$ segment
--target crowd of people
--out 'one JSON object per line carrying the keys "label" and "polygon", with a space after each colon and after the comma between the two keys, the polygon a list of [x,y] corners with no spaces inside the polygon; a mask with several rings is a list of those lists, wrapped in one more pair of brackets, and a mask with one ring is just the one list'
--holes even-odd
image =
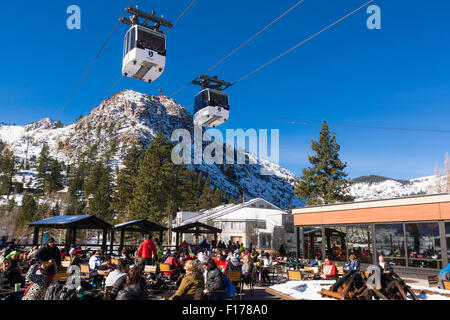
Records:
{"label": "crowd of people", "polygon": [[[68,258],[57,246],[54,239],[50,238],[45,245],[21,252],[13,243],[8,244],[0,253],[0,289],[8,291],[0,299],[17,300],[47,300],[60,299],[63,291],[66,298],[92,297],[115,300],[133,300],[148,299],[151,292],[170,288],[174,293],[169,300],[198,299],[215,300],[229,297],[235,294],[236,287],[227,277],[227,272],[237,271],[241,272],[242,282],[248,284],[254,283],[258,279],[261,285],[268,284],[275,265],[282,265],[289,269],[293,267],[297,269],[308,267],[317,268],[316,279],[336,279],[337,286],[360,270],[360,262],[354,255],[350,255],[349,260],[343,267],[344,275],[338,278],[337,265],[328,257],[322,260],[318,255],[313,262],[306,259],[295,259],[288,256],[282,245],[276,255],[262,251],[255,250],[251,245],[247,248],[241,243],[209,243],[205,240],[198,245],[190,245],[185,241],[175,250],[164,250],[159,240],[148,236],[138,247],[125,249],[113,256],[105,254],[103,250],[82,250],[79,245],[70,248]],[[74,267],[83,265],[89,269],[87,277],[82,277],[79,273],[79,287],[66,286],[56,279],[55,274],[67,268],[62,266],[62,261],[69,265],[67,271],[74,277],[74,270],[82,270]],[[392,273],[392,265],[387,263],[381,255],[378,264],[384,274]],[[154,266],[162,263],[169,266],[168,270],[157,272],[146,272],[146,266]],[[450,279],[450,267],[446,266],[439,275],[439,287],[442,287],[442,281]],[[95,292],[92,296],[85,292]]]}

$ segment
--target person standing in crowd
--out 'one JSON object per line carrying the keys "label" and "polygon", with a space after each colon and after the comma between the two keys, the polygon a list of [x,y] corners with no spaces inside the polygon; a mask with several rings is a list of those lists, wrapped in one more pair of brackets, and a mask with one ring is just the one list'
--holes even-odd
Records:
{"label": "person standing in crowd", "polygon": [[[31,266],[27,273],[26,277],[27,281],[31,283],[25,292],[24,296],[21,300],[43,300],[48,287],[55,281],[54,276],[56,272],[56,263],[53,259],[39,264],[35,264]],[[39,269],[40,274],[36,274]]]}
{"label": "person standing in crowd", "polygon": [[450,262],[446,267],[441,270],[440,271],[438,275],[438,287],[441,289],[445,289],[443,281],[450,281]]}
{"label": "person standing in crowd", "polygon": [[283,256],[283,258],[286,254],[286,250],[283,245],[284,244],[281,244],[279,250],[280,257],[281,256]]}
{"label": "person standing in crowd", "polygon": [[62,267],[61,266],[61,253],[58,247],[56,246],[54,238],[49,238],[46,245],[40,248],[36,254],[36,262],[39,263],[46,262],[44,261],[54,260],[58,268]]}
{"label": "person standing in crowd", "polygon": [[198,268],[197,264],[194,260],[190,260],[185,263],[184,268],[187,274],[183,278],[179,287],[173,296],[168,299],[170,300],[194,300],[197,290],[203,290],[205,285],[204,277],[198,272]]}
{"label": "person standing in crowd", "polygon": [[141,243],[137,251],[137,256],[141,258],[142,258],[140,265],[143,269],[146,265],[150,265],[153,263],[152,256],[155,262],[157,259],[157,250],[155,245],[152,241],[150,235],[148,235],[145,240]]}
{"label": "person standing in crowd", "polygon": [[203,292],[206,296],[207,300],[217,300],[221,294],[215,291],[222,289],[222,281],[223,275],[221,271],[217,267],[213,259],[209,259],[202,263],[203,268],[205,273],[205,288]]}
{"label": "person standing in crowd", "polygon": [[145,300],[148,296],[148,292],[146,283],[144,278],[142,278],[142,269],[138,266],[133,267],[127,274],[126,280],[125,282],[124,289],[120,290],[117,295],[116,300]]}
{"label": "person standing in crowd", "polygon": [[157,249],[157,257],[158,261],[162,261],[163,254],[164,250],[162,244],[162,240],[161,242],[158,238],[156,239],[155,240],[155,245]]}

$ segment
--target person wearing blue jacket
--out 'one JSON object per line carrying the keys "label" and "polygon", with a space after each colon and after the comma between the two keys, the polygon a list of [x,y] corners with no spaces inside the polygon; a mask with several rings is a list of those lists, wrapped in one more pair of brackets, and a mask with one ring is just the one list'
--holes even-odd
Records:
{"label": "person wearing blue jacket", "polygon": [[343,267],[344,271],[359,271],[360,267],[360,263],[359,262],[354,255],[350,255],[349,260]]}
{"label": "person wearing blue jacket", "polygon": [[443,281],[450,281],[450,264],[449,264],[439,272],[438,277],[438,286],[440,289],[444,289],[444,286]]}

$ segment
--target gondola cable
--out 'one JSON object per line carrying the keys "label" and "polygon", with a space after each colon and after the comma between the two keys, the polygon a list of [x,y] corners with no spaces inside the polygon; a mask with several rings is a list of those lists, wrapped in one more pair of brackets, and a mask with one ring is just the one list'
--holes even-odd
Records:
{"label": "gondola cable", "polygon": [[[80,80],[63,106],[59,111],[56,117],[60,117],[59,116],[63,111],[69,103],[77,91],[83,81],[94,64],[95,63],[113,34],[117,28],[120,22],[120,18],[116,23],[114,27],[108,36],[97,54],[85,72]],[[125,15],[126,11],[127,10],[124,10],[121,16],[121,18]],[[134,0],[130,0],[128,4],[129,7]]]}
{"label": "gondola cable", "polygon": [[[305,0],[300,0],[274,20],[267,25],[256,33],[251,37],[236,48],[233,50],[223,58],[205,72],[204,74],[206,74],[215,68],[229,58],[238,51],[244,46],[250,42],[266,30],[276,22],[293,10],[303,2]],[[187,88],[187,87],[191,85],[191,81],[189,83],[169,95],[170,98]]]}
{"label": "gondola cable", "polygon": [[[84,115],[86,115],[100,103],[120,82],[124,77],[122,74],[119,79],[117,79],[114,83],[102,96]],[[175,25],[188,11],[197,0],[193,0],[184,10],[177,18],[170,29],[167,30],[166,35]],[[121,18],[124,16],[127,10],[125,9],[123,14]],[[129,4],[130,5],[131,4],[131,0]],[[117,28],[117,25],[114,27]],[[120,23],[120,18],[119,21]]]}
{"label": "gondola cable", "polygon": [[371,0],[366,3],[358,8],[354,10],[338,20],[329,25],[313,35],[306,39],[302,41],[293,47],[284,52],[275,58],[271,60],[254,70],[244,76],[238,80],[232,83],[230,87],[235,85],[243,80],[248,77],[252,75],[258,71],[269,65],[290,52],[307,42],[314,38],[323,32],[327,30],[341,21],[347,18],[368,5],[374,1],[375,0]]}
{"label": "gondola cable", "polygon": [[[436,129],[418,128],[396,127],[371,126],[363,125],[338,124],[328,124],[328,126],[341,127],[351,128],[364,129],[386,130],[393,131],[399,131],[418,132],[441,133],[450,133],[450,130]],[[256,120],[267,121],[278,122],[291,124],[295,125],[297,124],[304,125],[321,126],[323,123],[317,123],[302,121],[298,121],[284,120],[269,118],[261,118]]]}
{"label": "gondola cable", "polygon": [[282,57],[300,46],[314,38],[323,32],[327,30],[341,21],[347,18],[368,5],[374,1],[375,0],[371,0],[366,3],[358,8],[352,11],[343,17],[339,19],[334,22],[313,35],[302,41],[293,47],[284,52],[275,58],[271,60],[254,70],[242,77],[238,80],[234,82],[229,86],[226,89],[230,87],[235,85],[258,71],[269,65]]}

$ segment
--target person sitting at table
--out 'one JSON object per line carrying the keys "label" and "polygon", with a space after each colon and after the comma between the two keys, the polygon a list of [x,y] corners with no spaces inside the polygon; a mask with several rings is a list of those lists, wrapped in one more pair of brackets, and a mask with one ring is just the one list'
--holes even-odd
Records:
{"label": "person sitting at table", "polygon": [[319,259],[316,255],[315,260],[315,261],[311,263],[311,265],[309,266],[313,267],[314,266],[318,267],[319,265]]}
{"label": "person sitting at table", "polygon": [[334,278],[336,277],[336,265],[332,263],[331,262],[329,258],[326,259],[322,269],[320,276],[321,279],[325,279]]}
{"label": "person sitting at table", "polygon": [[36,262],[38,263],[42,263],[46,261],[53,260],[54,260],[58,268],[62,267],[61,266],[61,253],[58,247],[56,246],[54,238],[49,238],[46,245],[40,248],[36,254]]}
{"label": "person sitting at table", "polygon": [[110,297],[111,300],[115,300],[116,297],[119,291],[123,289],[126,281],[127,274],[130,270],[130,264],[128,260],[120,258],[118,264],[118,268],[109,273],[105,281],[105,287],[112,287]]}
{"label": "person sitting at table", "polygon": [[180,285],[174,295],[169,298],[169,300],[194,300],[196,293],[198,289],[204,289],[205,283],[204,277],[198,272],[198,265],[194,260],[190,260],[186,262],[184,268],[186,273],[182,280]]}
{"label": "person sitting at table", "polygon": [[104,257],[103,251],[104,250],[100,249],[96,251],[95,254],[90,257],[89,262],[89,266],[91,270],[97,270],[103,263],[103,255]]}
{"label": "person sitting at table", "polygon": [[[269,273],[270,273],[269,269],[272,265],[272,260],[267,252],[262,260],[261,269],[261,277],[262,283],[267,284],[265,283],[270,282]],[[266,281],[267,280],[269,281]]]}
{"label": "person sitting at table", "polygon": [[359,262],[357,258],[356,260],[355,254],[354,256],[353,254],[349,256],[349,261],[344,265],[343,269],[345,272],[352,271],[359,271],[360,267],[360,263]]}
{"label": "person sitting at table", "polygon": [[143,300],[147,299],[148,295],[148,289],[145,280],[142,276],[142,269],[138,266],[131,268],[127,274],[125,282],[123,289],[119,291],[115,300]]}
{"label": "person sitting at table", "polygon": [[[54,278],[56,271],[56,263],[53,259],[39,264],[35,264],[31,266],[26,275],[26,280],[31,283],[26,290],[22,299],[23,300],[43,300],[48,287],[54,282],[57,282]],[[36,274],[38,270],[41,274]]]}
{"label": "person sitting at table", "polygon": [[245,255],[243,259],[242,270],[242,275],[244,283],[248,283],[247,284],[251,282],[252,272],[254,267],[252,259],[248,256],[250,255]]}
{"label": "person sitting at table", "polygon": [[446,267],[441,270],[440,271],[438,275],[438,288],[443,289],[445,289],[443,281],[450,281],[450,262]]}
{"label": "person sitting at table", "polygon": [[170,270],[170,272],[164,272],[163,274],[166,276],[170,276],[170,278],[174,281],[176,281],[178,279],[179,275],[179,270],[180,265],[178,261],[179,261],[179,256],[177,252],[168,256],[164,262],[165,264],[169,264]]}
{"label": "person sitting at table", "polygon": [[15,250],[12,251],[5,257],[11,259],[11,266],[16,269],[18,269],[18,264],[17,262],[19,258],[19,252]]}
{"label": "person sitting at table", "polygon": [[81,259],[78,255],[75,248],[74,247],[69,250],[70,259],[70,265],[75,265],[79,266],[80,262],[81,264]]}
{"label": "person sitting at table", "polygon": [[217,300],[221,294],[220,292],[216,292],[217,290],[221,290],[223,285],[222,278],[223,280],[223,275],[221,271],[217,267],[213,259],[209,259],[201,264],[204,271],[205,283],[205,288],[202,293],[205,294],[207,300]]}
{"label": "person sitting at table", "polygon": [[23,276],[21,274],[19,269],[12,266],[10,258],[4,258],[1,265],[0,272],[0,287],[1,289],[10,288],[14,288],[14,287],[16,283],[20,283],[21,286],[24,286],[25,280]]}
{"label": "person sitting at table", "polygon": [[104,262],[96,269],[99,270],[111,271],[116,269],[116,266],[112,263],[112,259],[111,256],[106,256]]}

